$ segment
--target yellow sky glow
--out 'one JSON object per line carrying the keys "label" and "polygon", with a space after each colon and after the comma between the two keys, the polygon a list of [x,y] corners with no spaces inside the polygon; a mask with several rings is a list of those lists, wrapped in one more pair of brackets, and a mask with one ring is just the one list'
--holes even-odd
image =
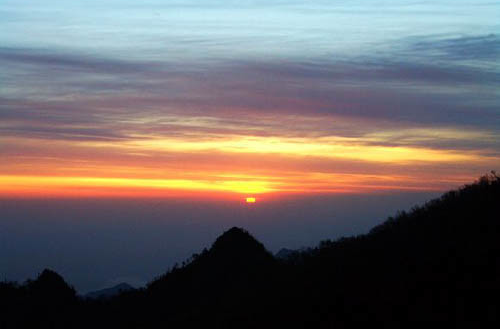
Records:
{"label": "yellow sky glow", "polygon": [[[321,137],[295,137],[222,135],[199,136],[195,138],[163,138],[152,136],[135,136],[128,140],[95,141],[54,141],[46,144],[43,140],[18,138],[8,142],[22,149],[38,149],[39,153],[7,157],[0,164],[0,195],[79,195],[79,191],[87,195],[164,195],[174,191],[185,192],[251,194],[278,193],[351,193],[398,189],[405,190],[435,190],[453,184],[461,172],[446,174],[428,169],[450,166],[469,166],[473,164],[488,167],[499,160],[475,151],[454,150],[412,146],[411,141],[420,140],[434,136],[444,139],[460,138],[460,132],[452,129],[439,132],[422,129],[415,129],[406,132],[388,131],[357,138],[333,136]],[[488,138],[485,134],[474,132],[463,132],[467,138]],[[399,146],[385,146],[395,139],[402,141]],[[459,178],[468,181],[471,177],[462,174]]]}
{"label": "yellow sky glow", "polygon": [[299,138],[253,137],[233,137],[235,138],[204,141],[189,141],[178,139],[158,139],[138,140],[122,144],[119,146],[166,152],[198,152],[215,151],[225,153],[282,154],[297,156],[311,156],[329,158],[360,160],[372,162],[405,163],[414,161],[433,162],[459,162],[480,160],[481,157],[473,152],[462,153],[450,150],[438,150],[419,147],[385,146],[361,144],[356,139],[350,138],[328,137],[311,139]]}

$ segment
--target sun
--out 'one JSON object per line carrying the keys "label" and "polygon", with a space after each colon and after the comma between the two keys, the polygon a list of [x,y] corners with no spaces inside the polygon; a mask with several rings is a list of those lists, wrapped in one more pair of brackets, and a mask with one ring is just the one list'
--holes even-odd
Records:
{"label": "sun", "polygon": [[246,197],[246,202],[249,203],[254,203],[256,202],[256,198],[254,197]]}

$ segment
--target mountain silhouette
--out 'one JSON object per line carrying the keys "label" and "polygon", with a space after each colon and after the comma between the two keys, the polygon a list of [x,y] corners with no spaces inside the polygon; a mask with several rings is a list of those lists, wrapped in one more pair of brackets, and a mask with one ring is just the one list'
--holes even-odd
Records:
{"label": "mountain silhouette", "polygon": [[364,309],[356,316],[359,321],[375,322],[382,317],[396,327],[414,319],[452,324],[456,326],[466,323],[477,325],[495,319],[500,309],[497,294],[500,290],[500,178],[493,172],[475,183],[445,194],[407,212],[401,212],[371,230],[368,234],[331,241],[323,241],[317,248],[303,256],[303,275],[298,281],[303,283],[303,296],[317,301],[317,308],[325,307],[325,296],[336,296],[336,302],[329,302],[329,308],[337,309],[335,319],[328,319],[340,323],[351,322],[354,310]]}
{"label": "mountain silhouette", "polygon": [[276,258],[286,260],[292,257],[298,253],[298,251],[286,248],[283,248],[279,250],[275,255]]}
{"label": "mountain silhouette", "polygon": [[75,289],[65,282],[62,276],[55,272],[49,269],[44,269],[35,280],[28,280],[21,287],[15,283],[4,282],[0,284],[0,328],[68,328],[75,327],[78,320],[79,303]]}
{"label": "mountain silhouette", "polygon": [[240,228],[233,227],[216,239],[210,249],[206,249],[199,255],[195,254],[183,267],[175,267],[170,271],[149,284],[147,290],[154,295],[167,293],[171,296],[178,294],[181,301],[186,296],[193,294],[188,303],[196,302],[213,304],[213,296],[220,300],[234,296],[252,295],[255,291],[254,287],[268,285],[269,276],[276,270],[277,263],[271,253],[266,250],[263,244],[259,242],[246,231]]}
{"label": "mountain silhouette", "polygon": [[84,295],[85,298],[95,299],[106,298],[114,297],[124,292],[126,292],[136,289],[130,285],[126,283],[120,283],[112,287],[99,290],[90,292]]}
{"label": "mountain silhouette", "polygon": [[[170,320],[168,324],[175,326],[184,326],[188,323],[192,326],[204,325],[207,321],[211,322],[227,321],[226,314],[231,314],[231,324],[236,325],[243,322],[250,323],[247,314],[247,310],[252,309],[255,315],[271,309],[273,298],[262,299],[262,291],[270,292],[276,289],[275,283],[279,272],[278,262],[266,248],[246,231],[240,228],[233,227],[217,238],[210,248],[203,250],[201,254],[195,254],[184,266],[174,268],[148,285],[146,292],[153,309],[157,309],[158,314],[164,314],[167,308]],[[205,316],[198,317],[201,310]],[[154,322],[161,322],[161,318]]]}
{"label": "mountain silhouette", "polygon": [[244,229],[233,227],[218,237],[209,250],[205,249],[202,253],[193,255],[191,259],[181,267],[175,267],[169,272],[149,284],[148,289],[152,291],[157,289],[161,289],[162,285],[167,284],[168,280],[179,280],[174,278],[185,275],[192,285],[198,280],[211,285],[220,283],[226,286],[230,284],[235,284],[240,277],[252,277],[256,279],[269,268],[274,266],[276,262],[271,253],[266,250],[262,243],[259,242],[246,231]]}
{"label": "mountain silhouette", "polygon": [[196,260],[217,270],[221,274],[227,270],[233,274],[238,274],[242,275],[249,272],[253,272],[254,269],[259,268],[262,270],[273,265],[275,261],[271,253],[266,250],[263,244],[258,241],[246,231],[244,229],[233,227],[216,239],[209,251]]}
{"label": "mountain silhouette", "polygon": [[400,212],[366,234],[321,242],[317,247],[278,253],[279,258],[270,254],[263,245],[243,229],[234,227],[220,235],[211,246],[149,283],[145,289],[134,290],[109,299],[93,300],[77,300],[73,289],[55,272],[46,269],[36,280],[21,285],[5,282],[0,284],[0,308],[6,316],[0,316],[0,327],[36,327],[67,328],[109,327],[148,328],[164,327],[199,328],[261,328],[276,327],[299,328],[340,328],[363,324],[381,324],[386,328],[398,328],[425,323],[439,324],[449,327],[482,327],[498,323],[500,282],[500,177],[493,172],[468,185],[405,212]]}
{"label": "mountain silhouette", "polygon": [[49,298],[52,303],[60,304],[75,300],[76,296],[76,292],[74,288],[68,285],[63,278],[57,272],[45,268],[35,281],[28,281],[26,288],[29,294],[38,298],[46,299]]}

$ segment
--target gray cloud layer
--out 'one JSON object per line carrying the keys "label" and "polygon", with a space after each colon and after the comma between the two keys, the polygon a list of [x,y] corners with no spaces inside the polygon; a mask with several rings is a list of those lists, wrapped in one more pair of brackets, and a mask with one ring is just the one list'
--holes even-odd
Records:
{"label": "gray cloud layer", "polygon": [[[131,134],[151,133],[172,136],[212,133],[216,134],[249,132],[259,135],[316,135],[359,136],[395,125],[402,127],[437,127],[446,126],[489,131],[498,134],[500,125],[500,69],[490,70],[498,54],[499,37],[494,35],[454,38],[417,38],[401,41],[390,56],[383,55],[334,61],[327,58],[265,62],[245,61],[173,64],[168,62],[126,61],[81,54],[24,49],[0,48],[0,62],[6,69],[0,75],[5,82],[0,92],[0,135],[69,140],[109,140],[130,138]],[[297,123],[295,127],[284,127],[274,122],[284,116],[318,116],[331,115],[352,120],[371,120],[373,125],[333,125],[329,130],[324,127]],[[485,140],[485,144],[498,150],[498,144]],[[192,119],[198,124],[188,124]],[[148,125],[140,125],[145,119]]]}

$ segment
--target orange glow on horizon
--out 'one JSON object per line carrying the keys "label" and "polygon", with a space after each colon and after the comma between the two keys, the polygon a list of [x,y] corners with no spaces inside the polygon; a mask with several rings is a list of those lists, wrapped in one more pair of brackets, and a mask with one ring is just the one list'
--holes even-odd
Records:
{"label": "orange glow on horizon", "polygon": [[[6,154],[0,162],[0,197],[32,197],[43,196],[66,197],[130,197],[199,196],[243,199],[245,195],[271,195],[325,193],[338,194],[401,190],[412,191],[437,191],[459,186],[496,167],[500,159],[490,152],[455,149],[441,149],[410,142],[426,141],[433,136],[450,140],[491,138],[489,134],[454,130],[419,129],[408,131],[386,131],[357,137],[323,136],[296,137],[290,136],[261,136],[221,134],[166,137],[151,135],[134,135],[125,140],[93,141],[74,141],[58,140],[47,143],[40,139],[20,137],[3,140],[17,150],[28,150],[23,154],[15,153]],[[391,141],[405,136],[407,142],[392,146]]]}
{"label": "orange glow on horizon", "polygon": [[[416,191],[425,190],[444,190],[443,186],[459,186],[463,180],[443,179],[434,184],[424,184],[417,178],[398,176],[382,176],[351,174],[304,174],[296,173],[296,176],[276,177],[274,181],[270,180],[252,180],[246,175],[237,180],[238,175],[219,175],[216,179],[210,178],[205,180],[197,179],[156,179],[81,177],[51,176],[22,176],[18,175],[6,176],[0,176],[0,197],[63,197],[145,197],[149,198],[162,197],[193,197],[225,199],[236,199],[237,195],[248,194],[268,195],[267,199],[273,199],[280,195],[295,194],[341,194],[364,193],[398,190]],[[247,203],[255,203],[258,199],[254,196],[244,198]]]}
{"label": "orange glow on horizon", "polygon": [[6,188],[12,191],[35,191],[39,189],[44,189],[49,193],[67,190],[71,189],[88,188],[100,189],[109,191],[122,189],[129,190],[147,190],[166,191],[170,190],[203,191],[229,192],[240,193],[261,193],[272,192],[273,190],[268,183],[260,181],[233,181],[229,180],[209,181],[200,181],[180,179],[147,179],[125,178],[107,178],[85,177],[48,177],[26,176],[0,176],[0,181],[5,192]]}

